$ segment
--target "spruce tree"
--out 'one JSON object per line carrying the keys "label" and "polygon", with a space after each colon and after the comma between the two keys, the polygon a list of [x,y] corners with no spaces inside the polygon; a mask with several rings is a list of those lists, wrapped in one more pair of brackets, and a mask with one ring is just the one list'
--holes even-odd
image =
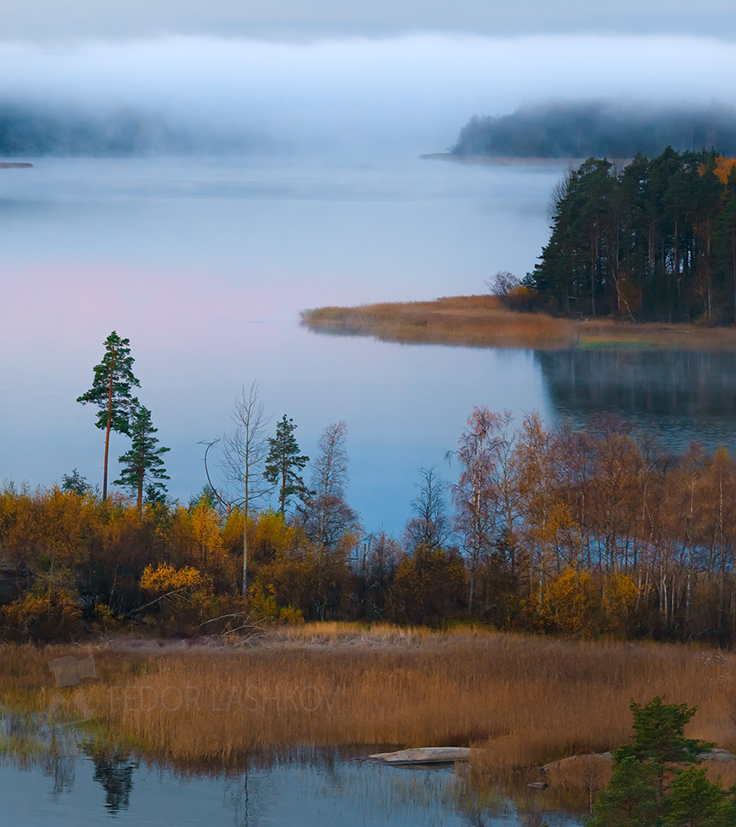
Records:
{"label": "spruce tree", "polygon": [[105,353],[101,362],[93,368],[93,386],[76,400],[82,404],[91,403],[100,407],[95,427],[105,431],[105,442],[103,476],[103,502],[107,497],[109,444],[111,430],[129,436],[131,420],[135,407],[131,391],[133,386],[140,386],[139,382],[132,372],[133,358],[130,354],[129,338],[121,339],[114,330],[104,342]]}
{"label": "spruce tree", "polygon": [[309,457],[300,454],[300,449],[294,436],[296,426],[291,418],[284,415],[281,421],[277,423],[275,436],[268,439],[269,451],[266,461],[264,475],[267,481],[279,487],[279,511],[284,516],[289,498],[293,496],[308,493],[303,480],[298,474],[309,461]]}
{"label": "spruce tree", "polygon": [[131,449],[118,459],[123,466],[120,477],[115,483],[128,487],[136,492],[138,513],[141,515],[145,480],[149,482],[147,490],[149,499],[153,499],[157,494],[165,492],[165,486],[160,480],[169,479],[166,473],[161,455],[169,451],[166,447],[156,447],[159,441],[155,435],[157,430],[152,423],[150,411],[144,406],[137,407],[130,431],[132,442]]}

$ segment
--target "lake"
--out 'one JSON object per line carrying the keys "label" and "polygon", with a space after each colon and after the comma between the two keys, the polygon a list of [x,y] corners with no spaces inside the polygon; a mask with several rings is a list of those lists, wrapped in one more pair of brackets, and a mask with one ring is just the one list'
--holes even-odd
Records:
{"label": "lake", "polygon": [[[235,395],[257,379],[267,414],[293,417],[301,450],[313,457],[320,432],[329,422],[347,422],[351,480],[347,496],[369,532],[382,526],[398,535],[410,513],[420,467],[435,467],[449,480],[455,471],[445,462],[475,404],[517,413],[538,410],[548,424],[567,416],[581,423],[600,411],[617,412],[659,432],[668,446],[678,450],[696,436],[710,448],[733,441],[736,364],[732,354],[576,350],[562,353],[402,345],[314,334],[299,325],[299,311],[308,307],[422,299],[485,292],[484,281],[501,269],[522,275],[531,269],[548,235],[547,203],[565,165],[473,166],[408,157],[326,162],[268,157],[205,159],[36,159],[34,169],[0,170],[0,350],[0,480],[49,485],[76,467],[93,485],[101,482],[103,435],[94,428],[94,410],[74,402],[88,387],[110,330],[130,338],[142,403],[151,409],[166,455],[171,495],[185,502],[205,484],[202,440],[213,440],[228,427]],[[113,459],[127,450],[127,441],[116,438],[110,451]]]}
{"label": "lake", "polygon": [[[217,767],[180,769],[164,766],[122,750],[106,748],[66,726],[51,729],[43,720],[20,722],[17,716],[0,716],[0,805],[5,823],[30,827],[52,824],[62,827],[93,827],[104,823],[153,827],[196,825],[256,827],[282,824],[297,827],[341,827],[346,824],[377,825],[400,824],[404,827],[455,827],[481,823],[490,827],[512,827],[546,822],[554,827],[570,827],[581,823],[577,817],[547,810],[536,791],[524,788],[515,802],[498,794],[475,795],[467,788],[465,765],[407,769],[387,767],[357,759],[346,750],[311,750],[290,759],[255,760],[246,768],[226,770]],[[2,736],[20,731],[37,746],[12,752],[3,751]]]}

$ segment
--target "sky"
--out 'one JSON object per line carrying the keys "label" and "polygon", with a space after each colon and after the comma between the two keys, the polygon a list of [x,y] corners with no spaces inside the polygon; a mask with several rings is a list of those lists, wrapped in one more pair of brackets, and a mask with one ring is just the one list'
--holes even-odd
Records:
{"label": "sky", "polygon": [[532,34],[595,33],[650,34],[661,33],[734,39],[736,35],[736,7],[727,0],[701,0],[695,7],[691,0],[618,0],[596,3],[574,0],[454,0],[378,0],[351,2],[340,0],[134,0],[3,0],[1,5],[3,38],[13,41],[20,40],[58,42],[65,39],[92,38],[144,38],[172,34],[219,36],[229,38],[266,38],[295,41],[339,37],[397,37],[408,33],[447,32],[504,38]]}
{"label": "sky", "polygon": [[651,101],[736,103],[736,88],[723,81],[736,73],[736,4],[721,0],[703,0],[695,14],[692,3],[679,0],[622,0],[612,3],[535,0],[455,0],[376,0],[350,3],[341,0],[43,0],[0,0],[0,99],[52,107],[115,111],[122,108],[156,111],[170,123],[213,135],[234,135],[280,151],[340,149],[359,155],[398,147],[419,152],[444,151],[471,115],[501,115],[527,103],[562,98],[624,97]]}

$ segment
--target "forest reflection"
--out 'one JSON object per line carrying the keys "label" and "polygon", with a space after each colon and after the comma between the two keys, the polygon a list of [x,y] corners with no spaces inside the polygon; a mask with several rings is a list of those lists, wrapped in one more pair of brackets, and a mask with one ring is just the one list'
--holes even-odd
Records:
{"label": "forest reflection", "polygon": [[731,449],[736,445],[733,432],[733,415],[736,408],[736,355],[728,352],[705,352],[663,349],[591,348],[576,348],[563,351],[535,351],[535,361],[539,365],[552,410],[557,417],[570,419],[577,424],[583,424],[596,414],[614,413],[657,435],[661,444],[669,449],[681,451],[692,441],[700,441],[708,451],[723,445]]}

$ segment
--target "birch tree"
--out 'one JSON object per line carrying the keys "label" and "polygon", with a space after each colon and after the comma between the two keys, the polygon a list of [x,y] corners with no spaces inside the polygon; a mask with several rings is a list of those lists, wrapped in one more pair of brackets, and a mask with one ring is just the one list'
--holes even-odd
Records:
{"label": "birch tree", "polygon": [[235,401],[232,417],[233,427],[222,436],[221,468],[227,484],[235,488],[236,492],[230,504],[241,506],[244,517],[243,542],[243,565],[242,594],[248,593],[248,548],[247,531],[248,515],[255,505],[269,495],[272,486],[263,475],[268,451],[267,430],[270,419],[265,416],[263,404],[260,399],[257,381],[253,383],[247,392],[244,386]]}

